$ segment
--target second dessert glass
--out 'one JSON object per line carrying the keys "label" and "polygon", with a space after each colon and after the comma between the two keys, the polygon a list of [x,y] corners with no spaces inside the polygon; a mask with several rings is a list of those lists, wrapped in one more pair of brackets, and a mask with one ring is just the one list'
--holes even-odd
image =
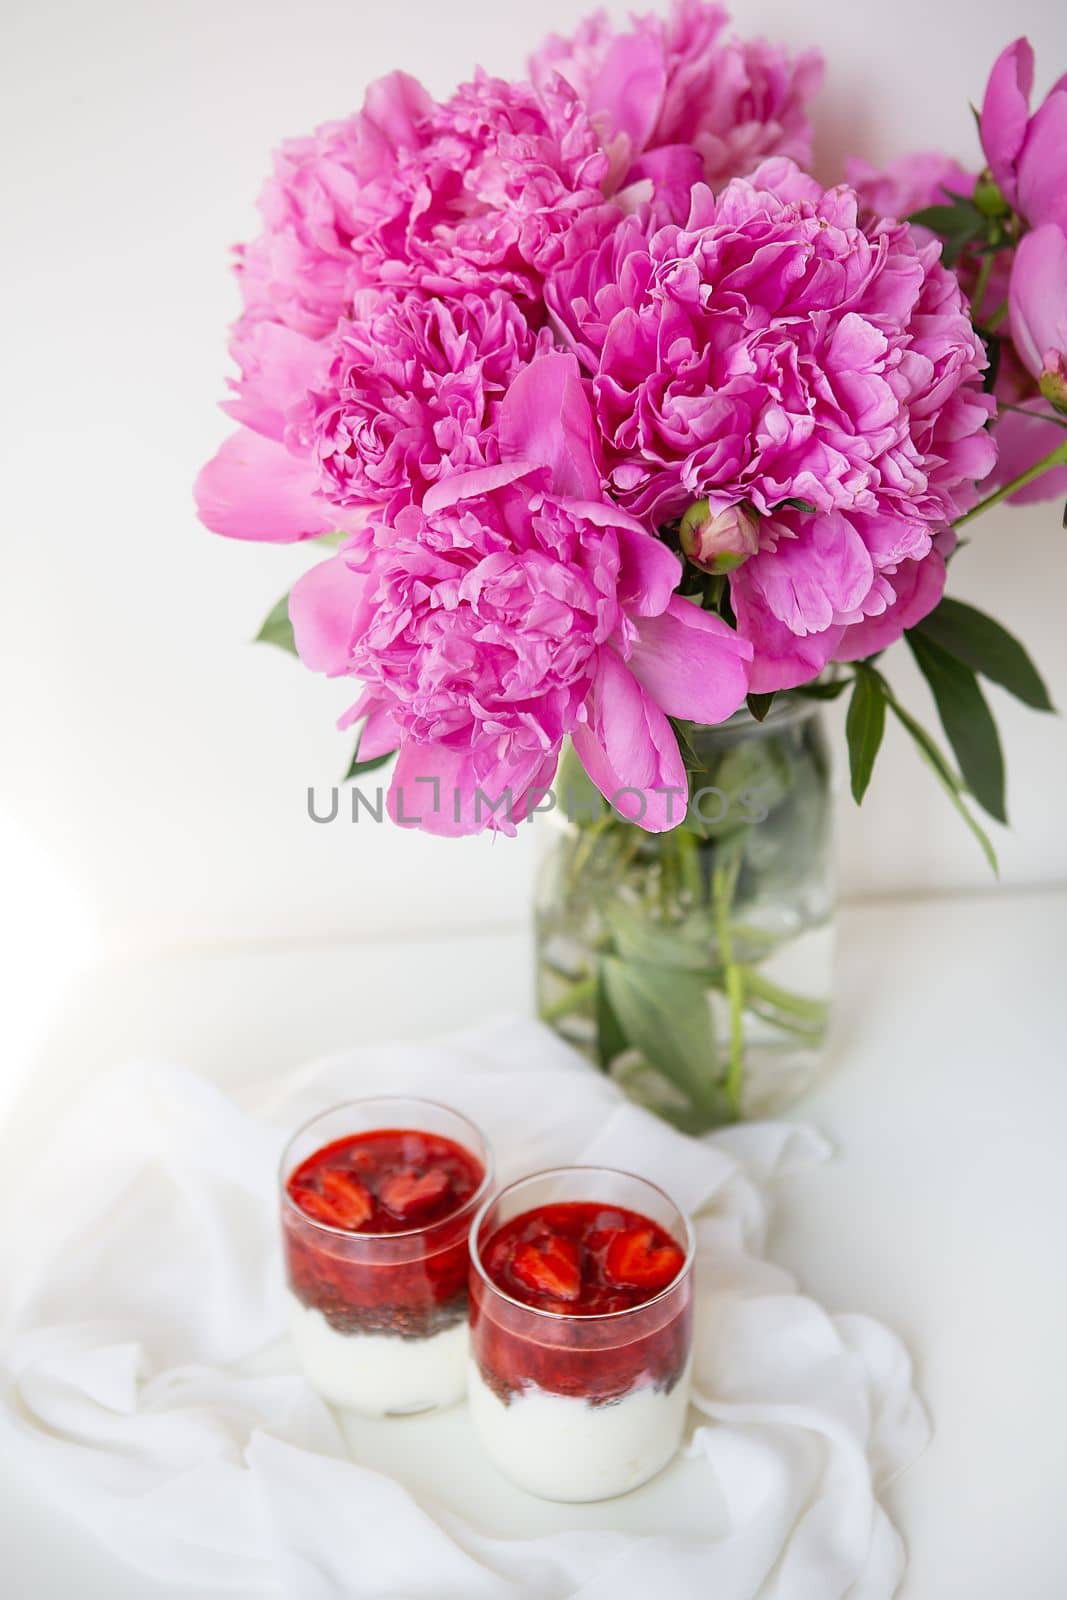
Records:
{"label": "second dessert glass", "polygon": [[[471,1231],[471,1370],[468,1389],[473,1424],[495,1465],[522,1488],[550,1500],[578,1502],[608,1498],[631,1490],[660,1471],[676,1453],[683,1435],[690,1383],[694,1239],[689,1221],[662,1190],[637,1176],[607,1168],[575,1167],[552,1170],[520,1180],[486,1201]],[[532,1237],[544,1222],[544,1271],[562,1278],[574,1253],[551,1232],[577,1215],[588,1239],[609,1241],[623,1235],[632,1251],[654,1262],[656,1250],[673,1252],[674,1274],[665,1286],[623,1309],[570,1311],[563,1299],[532,1306],[506,1290],[507,1274],[496,1265],[506,1239]],[[615,1305],[626,1297],[601,1286],[591,1304]]]}

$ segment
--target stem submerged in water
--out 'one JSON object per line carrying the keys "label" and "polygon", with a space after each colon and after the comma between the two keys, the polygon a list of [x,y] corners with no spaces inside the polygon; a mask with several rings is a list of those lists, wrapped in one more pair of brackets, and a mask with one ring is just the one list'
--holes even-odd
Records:
{"label": "stem submerged in water", "polygon": [[[763,1108],[789,1078],[793,1060],[806,1073],[822,1039],[828,1013],[824,1001],[792,992],[787,951],[817,926],[829,811],[825,744],[815,709],[804,708],[779,724],[706,730],[690,776],[691,788],[715,789],[724,797],[719,817],[694,815],[663,835],[651,835],[611,812],[570,823],[546,864],[538,907],[540,1015],[644,1103],[690,1133],[739,1118],[749,1106]],[[758,797],[766,821],[752,821],[753,796]]]}
{"label": "stem submerged in water", "polygon": [[716,935],[723,972],[725,991],[729,1006],[729,1051],[724,1091],[733,1116],[740,1117],[744,1066],[744,979],[741,967],[735,962],[731,916],[736,885],[741,863],[740,841],[732,840],[724,848],[724,857],[715,864],[712,876],[712,902]]}

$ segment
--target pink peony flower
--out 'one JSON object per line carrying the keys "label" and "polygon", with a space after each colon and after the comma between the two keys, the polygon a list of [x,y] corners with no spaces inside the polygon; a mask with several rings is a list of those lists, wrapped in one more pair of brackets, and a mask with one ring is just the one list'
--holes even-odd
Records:
{"label": "pink peony flower", "polygon": [[496,289],[484,297],[468,293],[445,299],[368,290],[356,295],[350,318],[342,322],[331,345],[328,368],[309,403],[304,423],[318,464],[320,488],[335,505],[381,507],[391,516],[415,500],[438,478],[465,467],[489,464],[499,459],[495,425],[503,393],[539,343],[517,305],[505,292]]}
{"label": "pink peony flower", "polygon": [[355,267],[354,247],[369,227],[384,228],[396,205],[394,181],[403,157],[415,153],[422,140],[420,129],[433,103],[415,79],[398,71],[370,85],[360,112],[348,120],[324,124],[311,137],[285,142],[275,156],[273,173],[258,202],[265,226],[259,238],[238,250],[238,275],[247,312],[254,318],[280,322],[314,338],[330,332],[349,303]]}
{"label": "pink peony flower", "polygon": [[[395,73],[370,87],[360,114],[283,147],[261,201],[266,231],[242,252],[239,267],[246,308],[231,346],[242,375],[227,409],[261,438],[234,435],[203,471],[195,488],[200,517],[210,529],[234,537],[288,542],[358,525],[361,506],[402,503],[405,472],[413,472],[412,493],[446,467],[486,460],[480,440],[502,389],[534,345],[523,314],[501,296],[516,298],[540,322],[542,276],[558,256],[564,234],[595,237],[618,218],[598,188],[608,162],[572,90],[561,82],[545,95],[481,75],[438,107],[412,78]],[[369,284],[419,291],[424,299],[384,300]],[[448,300],[432,311],[426,296]],[[321,346],[342,324],[325,356]]]}
{"label": "pink peony flower", "polygon": [[1067,232],[1067,74],[1055,83],[1037,112],[1031,115],[1029,105],[1033,86],[1034,56],[1028,40],[1020,37],[1005,49],[994,64],[986,88],[979,123],[983,148],[994,178],[1006,200],[1035,228],[1052,221]]}
{"label": "pink peony flower", "polygon": [[[939,152],[924,151],[903,156],[880,170],[861,158],[851,158],[845,161],[846,181],[856,192],[863,210],[875,218],[907,219],[911,214],[936,204],[951,205],[953,195],[971,196],[977,180],[953,158]],[[932,237],[927,230],[916,228],[916,234],[924,239]]]}
{"label": "pink peony flower", "polygon": [[598,138],[570,87],[560,81],[540,96],[530,86],[479,75],[438,106],[412,77],[396,73],[370,86],[360,113],[281,147],[259,205],[266,225],[262,236],[239,252],[239,272],[247,311],[253,318],[279,321],[314,338],[330,333],[360,287],[421,285],[430,292],[468,288],[481,292],[500,285],[527,301],[538,301],[540,275],[557,254],[559,238],[582,210],[604,207],[601,185],[609,167]]}
{"label": "pink peony flower", "polygon": [[573,358],[546,352],[514,379],[499,413],[502,462],[437,480],[423,498],[307,574],[292,590],[290,612],[301,657],[316,670],[363,679],[364,692],[346,720],[364,719],[361,755],[400,750],[388,804],[393,818],[446,835],[513,826],[552,777],[563,738],[569,734],[591,777],[625,814],[656,832],[681,819],[686,791],[685,771],[668,715],[718,722],[744,699],[751,648],[721,621],[673,594],[681,570],[676,556],[601,495],[590,411]]}
{"label": "pink peony flower", "polygon": [[[1067,392],[1067,383],[1056,350],[1067,267],[1061,259],[1062,227],[1047,221],[1022,238],[1016,252],[1008,243],[994,258],[979,305],[972,307],[979,327],[998,326],[1006,301],[1011,305],[1010,341],[1000,326],[999,360],[994,391],[997,401],[1025,409],[1026,415],[1010,409],[999,413],[993,432],[999,458],[984,487],[991,491],[1022,473],[1058,445],[1061,432],[1050,403],[1038,390],[1042,380],[1048,393]],[[1031,142],[1028,101],[1033,77],[1033,55],[1026,40],[1019,40],[1002,53],[991,74],[982,116],[983,143],[994,173],[1008,201],[1019,205],[1019,170],[1026,170],[1026,194],[1063,194],[1067,178],[1063,145],[1054,150],[1042,129],[1057,123],[1067,102],[1067,78],[1056,85],[1038,114],[1043,120]],[[881,172],[860,161],[847,162],[847,172],[865,207],[876,214],[902,216],[934,204],[952,204],[952,195],[973,195],[977,179],[945,155],[925,153],[903,158]],[[1067,469],[1056,468],[1010,496],[1012,504],[1062,498],[1067,489]],[[981,259],[965,250],[954,269],[966,296],[974,297]],[[917,237],[930,238],[924,229],[915,228]],[[1048,208],[1039,198],[1035,211]]]}
{"label": "pink peony flower", "polygon": [[722,36],[729,16],[721,7],[698,0],[675,0],[668,21],[653,15],[634,18],[630,30],[616,34],[603,11],[587,19],[570,39],[552,35],[530,61],[531,77],[544,89],[559,74],[572,84],[611,149],[617,179],[626,183],[652,178],[661,194],[676,198],[701,177],[713,186],[750,172],[768,155],[785,155],[806,163],[811,157],[811,130],[806,105],[821,81],[822,65],[818,52],[806,52],[793,63],[783,51],[762,41],[746,42]]}
{"label": "pink peony flower", "polygon": [[[985,359],[955,278],[939,265],[937,245],[919,247],[907,227],[892,223],[857,224],[857,196],[845,188],[826,191],[787,162],[771,162],[747,181],[735,180],[717,199],[703,186],[694,190],[691,214],[684,228],[630,216],[601,246],[570,255],[549,284],[548,299],[560,328],[590,373],[610,492],[651,530],[682,516],[694,500],[710,497],[719,505],[748,503],[761,514],[760,549],[730,576],[740,631],[758,646],[752,686],[759,691],[805,682],[832,656],[847,627],[897,606],[892,577],[902,561],[927,558],[935,531],[959,513],[970,483],[987,475],[995,456],[986,428],[994,406],[979,385]],[[821,515],[809,517],[790,500],[810,503]]]}
{"label": "pink peony flower", "polygon": [[540,95],[528,84],[510,83],[480,73],[441,106],[433,106],[418,123],[419,148],[398,160],[388,183],[388,203],[379,206],[379,218],[352,240],[363,282],[396,287],[417,285],[434,294],[503,288],[529,306],[540,307],[542,278],[559,256],[563,238],[585,211],[598,214],[606,227],[616,219],[616,210],[605,206],[602,188],[609,166],[598,137],[572,89],[561,81]]}

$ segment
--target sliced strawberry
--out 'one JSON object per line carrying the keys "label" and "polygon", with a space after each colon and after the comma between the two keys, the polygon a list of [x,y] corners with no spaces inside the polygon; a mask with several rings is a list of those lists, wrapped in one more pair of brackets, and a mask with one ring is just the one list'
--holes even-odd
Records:
{"label": "sliced strawberry", "polygon": [[677,1275],[684,1263],[684,1253],[673,1243],[658,1243],[656,1234],[651,1228],[619,1230],[610,1242],[604,1260],[605,1274],[614,1285],[658,1290],[667,1286]]}
{"label": "sliced strawberry", "polygon": [[349,1173],[327,1168],[320,1174],[320,1182],[324,1196],[340,1220],[336,1225],[355,1230],[369,1219],[373,1211],[373,1200],[368,1190],[359,1179]]}
{"label": "sliced strawberry", "polygon": [[395,1172],[382,1183],[379,1189],[379,1199],[395,1216],[404,1219],[424,1212],[444,1199],[451,1191],[452,1181],[442,1168],[433,1168],[420,1174],[412,1167]]}
{"label": "sliced strawberry", "polygon": [[517,1249],[511,1263],[514,1274],[524,1286],[537,1292],[569,1303],[580,1297],[582,1280],[580,1246],[576,1240],[557,1235],[551,1235],[542,1241],[522,1244]]}
{"label": "sliced strawberry", "polygon": [[305,1215],[318,1222],[339,1229],[345,1227],[343,1216],[325,1196],[311,1188],[297,1187],[291,1190],[292,1199]]}

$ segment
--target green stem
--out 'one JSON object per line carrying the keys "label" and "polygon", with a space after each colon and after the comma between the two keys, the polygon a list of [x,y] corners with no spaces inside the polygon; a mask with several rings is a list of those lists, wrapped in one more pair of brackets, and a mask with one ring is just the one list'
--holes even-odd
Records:
{"label": "green stem", "polygon": [[803,1043],[815,1046],[819,1045],[824,1037],[825,1029],[823,1025],[815,1025],[796,1019],[790,1019],[765,1003],[750,998],[747,1004],[747,1011],[760,1020]]}
{"label": "green stem", "polygon": [[539,1012],[541,1020],[551,1023],[578,1010],[595,997],[597,980],[595,976],[573,981],[560,997],[549,1005],[540,1007]]}
{"label": "green stem", "polygon": [[987,254],[982,259],[975,285],[974,290],[970,298],[976,320],[980,321],[981,315],[981,307],[984,301],[993,267],[994,259],[993,254]]}
{"label": "green stem", "polygon": [[973,508],[957,519],[953,526],[959,528],[1019,490],[1047,471],[1061,465],[1067,465],[1067,440],[1039,461],[978,503]]}
{"label": "green stem", "polygon": [[[1006,298],[990,315],[982,321],[981,325],[987,332],[993,332],[1003,321],[1008,312],[1009,303]],[[977,315],[979,309],[979,303],[976,299],[971,301]],[[991,262],[993,257],[986,258]]]}
{"label": "green stem", "polygon": [[771,950],[782,942],[782,934],[775,932],[771,932],[752,923],[734,921],[732,925],[733,938],[744,943],[753,945],[765,950]]}
{"label": "green stem", "polygon": [[741,861],[741,850],[734,843],[726,860],[716,864],[712,880],[712,899],[716,936],[723,968],[724,984],[729,1005],[730,1033],[728,1062],[724,1088],[734,1118],[740,1117],[744,1058],[743,1012],[744,1008],[744,978],[742,968],[735,962],[730,914]]}
{"label": "green stem", "polygon": [[680,859],[682,881],[694,906],[699,905],[703,897],[703,885],[701,875],[699,855],[696,837],[684,827],[675,828],[672,836],[676,844]]}
{"label": "green stem", "polygon": [[570,870],[572,881],[580,879],[590,858],[600,839],[615,820],[610,812],[602,818],[579,830]]}
{"label": "green stem", "polygon": [[827,1002],[798,995],[775,984],[750,967],[744,970],[745,987],[749,995],[764,1000],[778,1010],[792,1015],[812,1025],[824,1025],[828,1015]]}
{"label": "green stem", "polygon": [[998,412],[1006,411],[1037,419],[1043,422],[1051,422],[1062,428],[1067,429],[1067,417],[1051,413],[1037,413],[1025,407],[997,400]]}

